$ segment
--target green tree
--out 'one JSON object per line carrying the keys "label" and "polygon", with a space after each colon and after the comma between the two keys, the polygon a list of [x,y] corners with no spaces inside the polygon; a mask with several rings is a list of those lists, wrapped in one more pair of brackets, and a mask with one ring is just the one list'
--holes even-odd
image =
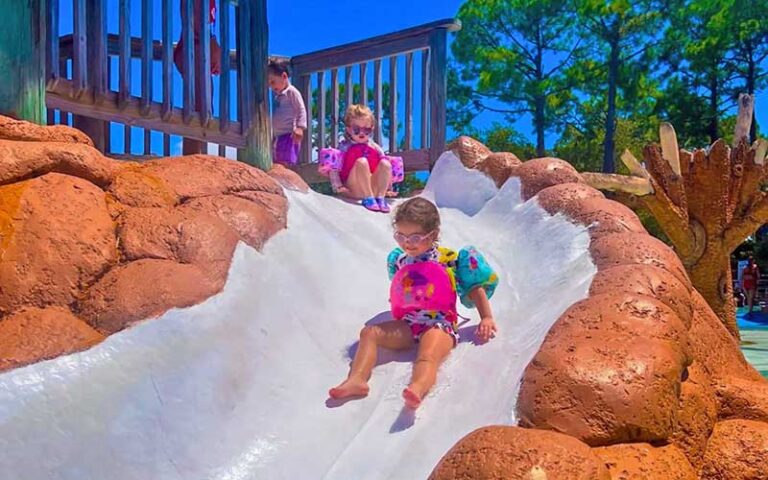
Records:
{"label": "green tree", "polygon": [[574,0],[588,56],[584,58],[569,72],[569,76],[577,80],[583,90],[591,109],[598,105],[602,107],[604,128],[602,170],[611,173],[615,171],[616,139],[617,118],[622,114],[647,112],[655,99],[657,86],[650,75],[650,67],[656,55],[655,38],[664,25],[661,9],[665,3],[655,0]]}
{"label": "green tree", "polygon": [[[734,4],[730,12],[734,18],[730,24],[734,30],[733,36],[735,40],[733,56],[736,72],[736,81],[744,83],[740,86],[743,92],[751,95],[768,85],[768,70],[764,62],[768,57],[768,3],[764,0],[731,0]],[[750,138],[753,142],[757,137],[757,124],[753,114],[753,120],[751,125]]]}
{"label": "green tree", "polygon": [[714,142],[720,135],[719,119],[734,105],[735,96],[729,87],[736,73],[736,65],[729,51],[733,50],[735,29],[732,25],[734,0],[676,0],[670,4],[668,15],[670,26],[664,34],[662,60],[669,70],[670,79],[665,98],[661,103],[660,114],[673,123],[682,135],[701,142],[704,133],[709,143]]}
{"label": "green tree", "polygon": [[457,131],[465,131],[470,122],[481,112],[501,113],[510,124],[522,115],[529,114],[533,117],[537,156],[545,155],[545,134],[557,127],[559,116],[571,97],[571,87],[564,72],[579,54],[579,41],[575,37],[574,23],[568,0],[467,0],[460,9],[458,16],[463,25],[452,45],[454,60],[449,80],[451,126]]}

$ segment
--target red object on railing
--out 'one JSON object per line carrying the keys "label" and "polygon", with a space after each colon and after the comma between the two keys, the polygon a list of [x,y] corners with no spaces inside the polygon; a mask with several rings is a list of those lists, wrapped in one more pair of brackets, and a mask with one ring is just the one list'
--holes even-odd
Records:
{"label": "red object on railing", "polygon": [[[220,74],[221,66],[221,49],[216,39],[212,34],[210,40],[210,50],[211,74],[216,75]],[[202,6],[201,0],[195,0],[193,10],[194,41],[195,45],[195,51],[199,50],[199,23],[197,15]],[[183,33],[180,38],[174,49],[174,63],[181,74],[184,76],[183,63]],[[216,7],[215,0],[209,0],[209,16],[211,25],[215,24],[216,12]]]}

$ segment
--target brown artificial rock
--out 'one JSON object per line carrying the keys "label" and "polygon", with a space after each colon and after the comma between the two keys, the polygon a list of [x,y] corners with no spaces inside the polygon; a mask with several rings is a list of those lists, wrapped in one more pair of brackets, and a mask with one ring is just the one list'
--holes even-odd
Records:
{"label": "brown artificial rock", "polygon": [[711,384],[711,380],[698,363],[695,363],[688,368],[688,378],[681,384],[680,406],[677,412],[677,423],[669,442],[678,447],[685,455],[692,466],[698,472],[701,468],[708,439],[717,420],[718,408],[718,402]]}
{"label": "brown artificial rock", "polygon": [[259,191],[282,195],[282,189],[274,179],[262,171],[245,163],[216,156],[208,155],[191,155],[189,156],[164,158],[147,162],[142,166],[142,173],[159,179],[180,197],[182,201],[192,198],[211,196],[250,190]]}
{"label": "brown artificial rock", "polygon": [[86,134],[74,128],[64,125],[42,126],[26,121],[13,119],[13,118],[0,115],[0,139],[30,142],[46,142],[73,143],[84,144],[93,147],[93,142]]}
{"label": "brown artificial rock", "polygon": [[681,262],[672,249],[661,241],[647,234],[629,233],[616,233],[593,239],[590,245],[590,252],[594,263],[599,271],[619,265],[638,264],[655,266],[664,269],[672,274],[687,286],[691,284],[687,273]]}
{"label": "brown artificial rock", "polygon": [[691,325],[693,312],[690,289],[676,277],[666,270],[655,266],[638,264],[620,265],[598,271],[592,281],[590,288],[590,295],[595,295],[615,292],[634,293],[654,297],[672,309],[689,329]]}
{"label": "brown artificial rock", "polygon": [[448,144],[447,149],[453,151],[466,168],[474,168],[477,163],[489,156],[492,152],[482,143],[468,136],[461,136]]}
{"label": "brown artificial rock", "polygon": [[585,183],[580,174],[567,162],[563,160],[551,157],[545,157],[526,161],[516,168],[514,174],[520,178],[522,186],[522,195],[524,200],[528,200],[545,188],[564,183]]}
{"label": "brown artificial rock", "polygon": [[267,173],[285,189],[296,191],[303,193],[308,193],[310,189],[308,185],[298,173],[279,164],[274,164],[272,169]]}
{"label": "brown artificial rock", "polygon": [[689,331],[690,343],[694,357],[708,375],[716,382],[729,377],[736,376],[747,379],[758,380],[762,379],[759,373],[746,361],[737,343],[720,320],[714,313],[706,301],[695,289],[691,292],[694,311],[691,327]]}
{"label": "brown artificial rock", "polygon": [[544,479],[595,480],[607,480],[611,478],[600,460],[588,446],[574,438],[553,432],[508,426],[491,426],[478,429],[465,436],[450,450],[444,455],[429,477],[429,480],[496,480],[519,479],[540,480]]}
{"label": "brown artificial rock", "polygon": [[139,168],[124,168],[116,177],[114,181],[106,191],[122,205],[128,207],[170,207],[179,204],[179,198],[174,191],[160,178],[144,172]]}
{"label": "brown artificial rock", "polygon": [[646,443],[632,443],[596,448],[592,450],[605,464],[613,480],[645,480],[649,479],[662,480],[697,480],[698,478],[693,468],[681,451],[674,446],[654,447]]}
{"label": "brown artificial rock", "polygon": [[151,259],[143,259],[114,268],[89,289],[84,299],[79,302],[77,308],[78,315],[102,334],[110,335],[127,327],[136,322],[158,316],[172,308],[185,308],[199,303],[222,290],[227,276],[220,274],[217,278],[196,265],[179,263],[167,260]]}
{"label": "brown artificial rock", "polygon": [[0,315],[8,314],[23,306],[43,307],[52,305],[67,306],[80,296],[80,292],[117,262],[117,241],[112,220],[107,209],[104,192],[88,181],[70,176],[53,173],[30,180],[0,187],[0,287]]}
{"label": "brown artificial rock", "polygon": [[477,162],[474,168],[484,173],[494,181],[499,189],[513,173],[522,163],[518,157],[512,153],[506,152],[492,153]]}
{"label": "brown artificial rock", "polygon": [[571,203],[563,212],[572,219],[575,223],[588,226],[591,238],[596,238],[615,233],[632,233],[643,234],[647,233],[639,218],[632,210],[617,202],[604,198],[585,198]]}
{"label": "brown artificial rock", "polygon": [[741,419],[758,420],[768,423],[768,380],[762,378],[753,380],[736,377],[726,377],[716,385],[717,396],[720,402],[720,418],[724,419],[737,418]]}
{"label": "brown artificial rock", "polygon": [[43,360],[84,350],[101,341],[104,337],[84,322],[73,315],[68,309],[61,307],[50,307],[43,309],[30,307],[21,309],[5,317],[0,320],[0,371],[16,368]]}
{"label": "brown artificial rock", "polygon": [[553,430],[573,436],[592,446],[607,445],[622,442],[653,442],[666,441],[675,425],[675,414],[678,407],[681,377],[690,361],[685,326],[671,309],[654,298],[631,294],[603,294],[589,297],[569,308],[550,330],[541,348],[525,371],[517,404],[520,426]]}
{"label": "brown artificial rock", "polygon": [[170,208],[130,208],[121,216],[118,231],[121,249],[125,260],[132,261],[149,258],[171,260],[181,263],[195,264],[207,272],[213,269],[217,275],[227,272],[234,250],[239,239],[238,234],[216,216]]}
{"label": "brown artificial rock", "polygon": [[548,187],[538,192],[535,197],[539,204],[551,215],[562,213],[566,214],[572,209],[572,205],[580,200],[590,198],[605,198],[604,194],[598,190],[584,183],[564,183]]}
{"label": "brown artificial rock", "polygon": [[246,199],[230,195],[218,195],[193,199],[178,207],[180,210],[205,213],[217,216],[238,233],[241,239],[249,245],[258,250],[262,248],[265,242],[281,229],[285,228],[285,214],[281,219],[275,216],[262,206]]}
{"label": "brown artificial rock", "polygon": [[705,480],[763,480],[768,479],[768,423],[749,420],[726,420],[716,424],[708,443],[700,479]]}
{"label": "brown artificial rock", "polygon": [[54,172],[81,178],[93,183],[101,188],[106,188],[124,166],[117,161],[105,158],[99,151],[87,145],[59,143],[41,143],[0,140],[0,185],[8,184],[21,181]]}

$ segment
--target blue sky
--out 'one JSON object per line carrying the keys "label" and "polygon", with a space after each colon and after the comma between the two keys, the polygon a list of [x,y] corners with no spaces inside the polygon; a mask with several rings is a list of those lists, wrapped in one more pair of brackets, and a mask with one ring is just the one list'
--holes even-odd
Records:
{"label": "blue sky", "polygon": [[[438,20],[455,17],[463,0],[390,0],[379,2],[343,0],[269,0],[267,5],[270,34],[270,53],[292,56],[367,38]],[[70,33],[72,28],[72,0],[60,0],[61,34]],[[132,0],[131,30],[134,36],[140,36],[142,19],[141,0]],[[768,125],[768,92],[761,92],[756,99],[758,120],[761,125]],[[108,28],[111,33],[117,33],[117,10],[118,0],[106,0],[108,5]],[[516,129],[533,139],[530,117],[522,117],[515,124]],[[141,129],[133,128],[132,133],[132,151],[138,154],[144,142]],[[155,8],[153,21],[156,39],[161,37],[160,0],[154,0]],[[115,126],[113,130],[113,148],[119,152],[123,150],[123,128]],[[488,113],[478,118],[475,125],[482,128],[502,119],[499,115]],[[174,104],[181,105],[181,76],[174,70]],[[133,61],[133,95],[140,95],[139,62]],[[159,62],[155,67],[157,73],[153,97],[160,101],[162,93],[159,88],[160,68]],[[162,148],[162,137],[158,134],[153,134],[153,151]],[[179,38],[180,21],[177,17],[174,24],[174,42]],[[174,151],[180,145],[180,138],[173,138]],[[414,102],[419,102],[420,95],[416,87]],[[218,77],[214,82],[214,95],[218,90]],[[385,61],[384,78],[388,78],[388,67]],[[550,147],[554,140],[551,136],[546,142]],[[178,12],[179,0],[174,0],[174,5]],[[419,126],[415,120],[414,130],[418,131]],[[117,89],[116,78],[112,88]],[[415,79],[418,86],[418,72]],[[399,73],[404,74],[402,66]]]}

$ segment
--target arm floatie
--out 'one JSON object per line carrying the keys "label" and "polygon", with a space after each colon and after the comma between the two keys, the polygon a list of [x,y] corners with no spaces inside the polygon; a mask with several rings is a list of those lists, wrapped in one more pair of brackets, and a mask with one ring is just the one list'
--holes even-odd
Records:
{"label": "arm floatie", "polygon": [[332,170],[339,171],[342,169],[342,162],[343,156],[341,150],[334,148],[329,147],[320,149],[318,159],[318,172],[324,176],[329,176]]}
{"label": "arm floatie", "polygon": [[404,179],[404,166],[402,157],[398,156],[385,156],[382,158],[390,162],[392,170],[392,184],[401,183]]}

